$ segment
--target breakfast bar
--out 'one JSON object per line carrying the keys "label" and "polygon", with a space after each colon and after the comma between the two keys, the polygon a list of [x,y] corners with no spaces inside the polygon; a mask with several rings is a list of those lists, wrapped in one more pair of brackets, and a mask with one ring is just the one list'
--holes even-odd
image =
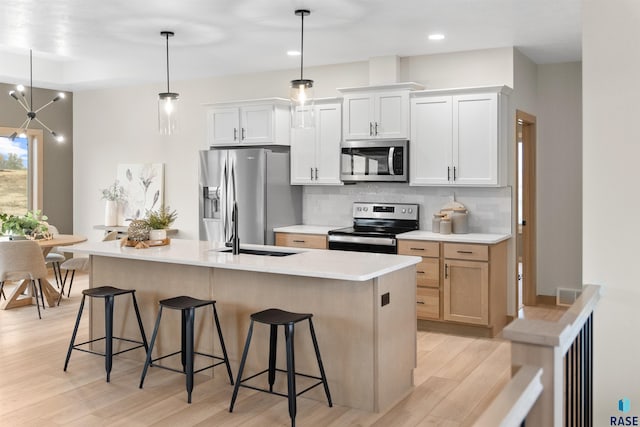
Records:
{"label": "breakfast bar", "polygon": [[[252,313],[273,307],[295,312],[312,314],[331,393],[335,404],[376,412],[385,410],[412,390],[416,355],[415,265],[421,261],[420,257],[251,245],[242,245],[243,254],[233,255],[222,245],[213,242],[173,239],[169,245],[142,249],[121,246],[119,242],[87,242],[68,248],[70,252],[90,255],[91,263],[90,287],[109,285],[136,290],[145,329],[150,335],[160,300],[181,295],[216,300],[224,339],[234,374],[237,370]],[[302,330],[296,334],[296,371],[314,375],[318,373],[311,339],[302,326]],[[257,372],[266,366],[269,345],[268,328],[256,328],[245,373]],[[168,312],[154,349],[159,355],[174,351],[180,346],[180,321]],[[214,336],[211,315],[207,313],[196,318],[196,344],[200,351],[219,353],[220,347]],[[125,303],[116,306],[114,335],[137,337],[137,323],[130,307]],[[102,307],[91,307],[90,334],[100,336],[104,328]],[[304,395],[324,402],[323,390],[316,388]],[[278,369],[285,366],[284,348],[278,348]],[[121,356],[143,360],[142,352],[134,351]],[[276,379],[276,387],[286,387],[285,379]],[[144,389],[153,387],[153,381],[148,381]]]}

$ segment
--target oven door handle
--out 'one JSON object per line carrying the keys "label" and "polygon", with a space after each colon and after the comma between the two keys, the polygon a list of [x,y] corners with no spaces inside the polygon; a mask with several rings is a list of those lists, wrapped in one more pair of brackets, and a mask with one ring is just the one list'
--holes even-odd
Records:
{"label": "oven door handle", "polygon": [[388,159],[388,164],[389,174],[391,175],[395,175],[395,172],[393,163],[393,159],[395,147],[391,147],[389,148]]}
{"label": "oven door handle", "polygon": [[371,237],[355,236],[333,235],[328,235],[328,242],[342,242],[346,243],[367,244],[379,245],[388,246],[396,246],[396,238]]}

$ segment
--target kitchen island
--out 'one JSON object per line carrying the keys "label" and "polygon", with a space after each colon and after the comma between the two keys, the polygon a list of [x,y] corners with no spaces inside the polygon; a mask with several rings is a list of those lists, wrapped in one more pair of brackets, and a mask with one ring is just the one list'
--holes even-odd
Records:
{"label": "kitchen island", "polygon": [[[416,358],[415,266],[422,258],[410,256],[243,245],[243,248],[296,252],[289,256],[232,255],[217,243],[174,239],[169,245],[144,249],[121,247],[119,242],[89,242],[67,248],[71,252],[90,255],[91,263],[90,287],[106,285],[135,289],[147,335],[151,333],[160,300],[180,295],[216,300],[227,351],[235,374],[239,363],[251,313],[273,307],[291,311],[313,313],[314,324],[333,400],[336,404],[376,412],[386,409],[411,391]],[[180,348],[180,315],[167,310],[163,316],[163,321],[154,351],[165,355]],[[295,336],[296,371],[315,375],[318,370],[306,324],[300,324]],[[256,327],[245,373],[250,374],[266,368],[268,353],[268,328]],[[214,336],[210,312],[201,311],[196,318],[196,344],[201,352],[219,352],[219,344]],[[136,322],[129,301],[122,299],[115,304],[114,336],[136,337]],[[103,307],[91,308],[90,331],[91,336],[103,336]],[[324,401],[322,389],[315,388],[303,396]],[[278,368],[285,367],[284,349],[282,344],[278,350]],[[119,356],[144,360],[140,350]],[[278,377],[276,387],[286,388],[286,380]],[[154,387],[151,374],[145,388]],[[302,378],[299,388],[305,387]]]}

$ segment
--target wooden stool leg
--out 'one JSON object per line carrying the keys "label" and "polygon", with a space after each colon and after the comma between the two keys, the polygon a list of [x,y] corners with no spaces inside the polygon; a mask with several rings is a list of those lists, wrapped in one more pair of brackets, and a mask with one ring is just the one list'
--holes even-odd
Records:
{"label": "wooden stool leg", "polygon": [[289,411],[291,419],[291,426],[295,427],[295,418],[297,410],[296,403],[296,394],[295,371],[294,340],[294,323],[290,323],[285,326],[286,348],[287,370],[288,394]]}

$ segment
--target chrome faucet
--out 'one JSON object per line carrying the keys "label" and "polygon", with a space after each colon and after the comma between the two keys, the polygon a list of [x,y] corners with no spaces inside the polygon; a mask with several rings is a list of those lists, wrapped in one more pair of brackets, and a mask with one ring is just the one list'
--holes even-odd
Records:
{"label": "chrome faucet", "polygon": [[233,228],[232,241],[232,254],[235,255],[239,254],[240,246],[240,241],[238,231],[238,209],[237,202],[234,202],[232,213]]}

